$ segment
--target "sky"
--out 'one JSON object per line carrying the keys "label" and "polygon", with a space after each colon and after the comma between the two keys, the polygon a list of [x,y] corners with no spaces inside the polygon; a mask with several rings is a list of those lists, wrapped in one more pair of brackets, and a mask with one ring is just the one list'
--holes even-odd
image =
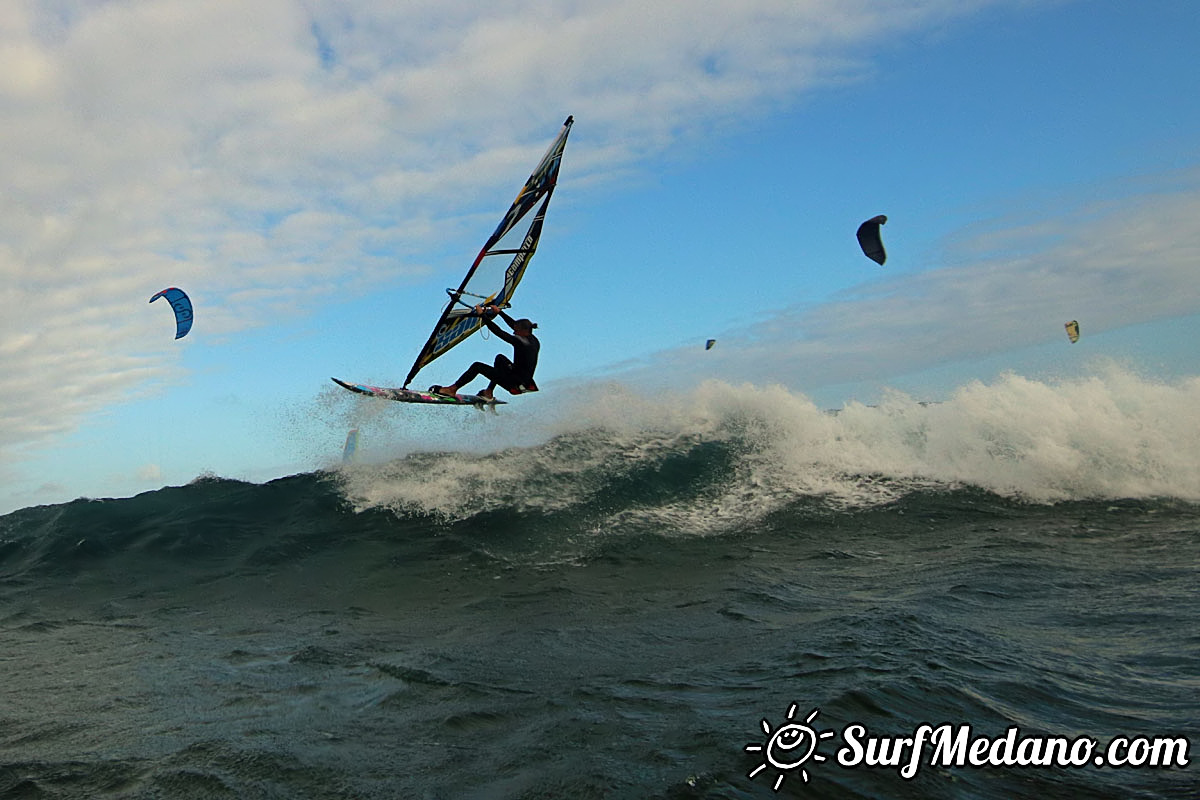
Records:
{"label": "sky", "polygon": [[[433,0],[0,0],[0,512],[75,498],[125,496],[210,475],[260,481],[335,463],[348,428],[384,415],[399,447],[435,447],[479,423],[451,417],[476,411],[367,402],[333,386],[328,378],[399,386],[454,287],[568,114],[576,117],[541,242],[512,310],[539,321],[539,395],[514,399],[491,424],[521,426],[562,399],[614,384],[665,401],[703,380],[788,388],[829,409],[899,391],[934,401],[968,382],[1014,373],[1049,379],[1119,362],[1164,382],[1200,376],[1200,77],[1194,49],[1200,6],[1192,0],[699,0],[651,4],[624,0],[498,0],[487,4]],[[413,384],[448,383],[466,366],[508,348],[477,336],[422,371]],[[195,303],[195,326],[178,341],[169,307],[147,300],[165,286],[183,287]],[[865,259],[853,236],[860,221],[884,213],[885,266]],[[1084,336],[1071,346],[1062,327],[1077,318]]]}

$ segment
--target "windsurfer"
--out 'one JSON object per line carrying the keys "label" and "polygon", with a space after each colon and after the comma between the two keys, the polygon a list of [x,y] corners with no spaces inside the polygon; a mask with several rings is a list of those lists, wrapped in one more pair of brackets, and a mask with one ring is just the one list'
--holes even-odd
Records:
{"label": "windsurfer", "polygon": [[[527,318],[514,319],[498,307],[494,306],[475,306],[475,313],[484,318],[486,326],[497,336],[514,347],[514,355],[512,360],[499,353],[491,366],[482,362],[474,362],[451,386],[431,386],[431,392],[449,396],[457,395],[459,389],[481,375],[490,381],[488,387],[477,394],[481,397],[492,400],[494,390],[497,384],[513,395],[539,390],[533,379],[541,343],[532,332],[538,325]],[[492,318],[498,314],[513,329],[511,334],[496,325]]]}

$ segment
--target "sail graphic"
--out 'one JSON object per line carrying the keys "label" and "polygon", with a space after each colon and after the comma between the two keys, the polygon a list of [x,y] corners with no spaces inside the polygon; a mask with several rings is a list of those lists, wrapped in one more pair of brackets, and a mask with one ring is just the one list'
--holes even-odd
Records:
{"label": "sail graphic", "polygon": [[[536,250],[549,202],[557,182],[562,156],[574,117],[568,117],[560,131],[475,259],[457,290],[447,289],[450,298],[431,334],[406,377],[403,386],[407,387],[421,369],[477,331],[483,324],[483,320],[473,312],[474,304],[508,306],[529,262]],[[517,235],[508,236],[540,201],[542,205],[534,215],[529,227],[519,241],[508,242]],[[496,261],[495,256],[512,256],[506,268],[501,271],[502,261]],[[463,301],[464,296],[472,298],[473,302]]]}

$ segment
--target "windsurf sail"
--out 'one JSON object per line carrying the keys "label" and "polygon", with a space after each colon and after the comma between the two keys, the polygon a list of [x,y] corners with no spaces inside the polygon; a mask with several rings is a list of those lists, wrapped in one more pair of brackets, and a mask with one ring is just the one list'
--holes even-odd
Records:
{"label": "windsurf sail", "polygon": [[[483,324],[483,319],[474,313],[473,308],[476,304],[507,307],[537,247],[547,209],[557,181],[563,153],[574,118],[569,116],[561,129],[492,234],[488,238],[457,289],[447,289],[450,299],[429,338],[416,359],[403,384],[406,388],[421,369],[477,331]],[[523,236],[509,235],[540,201],[540,205]],[[496,260],[495,256],[512,256],[506,268],[502,270],[503,260]]]}
{"label": "windsurf sail", "polygon": [[171,287],[158,292],[151,297],[149,302],[153,302],[161,297],[165,297],[174,311],[177,327],[175,339],[181,338],[189,332],[192,326],[193,318],[193,309],[191,301],[185,292],[179,288]]}
{"label": "windsurf sail", "polygon": [[711,338],[706,341],[705,348],[706,351],[712,349],[716,342],[716,339],[711,339]]}
{"label": "windsurf sail", "polygon": [[359,428],[353,428],[349,430],[346,438],[343,453],[343,463],[351,464],[356,462],[359,442]]}
{"label": "windsurf sail", "polygon": [[1080,334],[1079,323],[1073,320],[1065,323],[1065,327],[1070,343],[1074,344],[1079,340]]}

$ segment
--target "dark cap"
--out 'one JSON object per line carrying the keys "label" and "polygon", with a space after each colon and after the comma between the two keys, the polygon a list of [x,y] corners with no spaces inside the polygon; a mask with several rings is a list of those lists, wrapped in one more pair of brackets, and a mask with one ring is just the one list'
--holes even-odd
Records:
{"label": "dark cap", "polygon": [[522,318],[514,321],[514,329],[527,329],[532,330],[538,327],[537,323],[534,322],[527,318]]}

